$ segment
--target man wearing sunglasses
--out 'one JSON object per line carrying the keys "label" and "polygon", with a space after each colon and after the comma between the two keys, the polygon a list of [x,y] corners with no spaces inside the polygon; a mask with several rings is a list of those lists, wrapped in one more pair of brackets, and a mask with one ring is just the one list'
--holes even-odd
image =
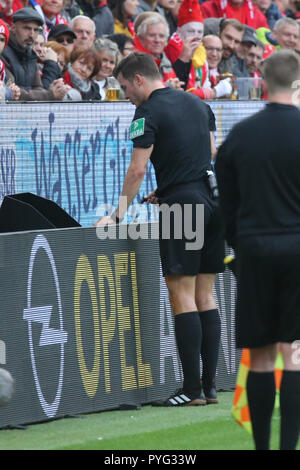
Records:
{"label": "man wearing sunglasses", "polygon": [[54,26],[52,30],[50,32],[48,38],[49,42],[53,40],[61,44],[63,44],[68,50],[70,54],[74,48],[74,44],[76,39],[76,35],[71,28],[67,25],[63,24],[59,24],[59,25]]}

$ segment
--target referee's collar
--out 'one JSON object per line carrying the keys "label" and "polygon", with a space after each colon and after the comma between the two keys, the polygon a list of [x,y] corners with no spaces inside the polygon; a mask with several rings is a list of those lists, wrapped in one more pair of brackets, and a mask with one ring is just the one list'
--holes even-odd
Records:
{"label": "referee's collar", "polygon": [[163,93],[171,87],[166,86],[163,88],[158,88],[152,91],[150,94],[148,99],[149,99],[154,95],[152,94],[157,94],[161,92]]}
{"label": "referee's collar", "polygon": [[284,109],[299,109],[298,106],[296,106],[292,104],[288,103],[270,102],[268,104],[267,102],[267,107],[270,108],[275,109],[273,108]]}

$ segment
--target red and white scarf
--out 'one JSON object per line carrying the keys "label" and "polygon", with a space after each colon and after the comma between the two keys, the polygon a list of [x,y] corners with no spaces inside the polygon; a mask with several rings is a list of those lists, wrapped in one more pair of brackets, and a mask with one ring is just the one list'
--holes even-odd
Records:
{"label": "red and white scarf", "polygon": [[[69,24],[60,14],[56,14],[55,18],[55,23],[52,24],[55,25],[62,24],[69,25]],[[44,14],[45,21],[44,28],[44,32],[46,40],[47,40],[49,34],[51,29],[49,27],[46,23],[46,19]]]}
{"label": "red and white scarf", "polygon": [[260,74],[259,70],[256,70],[251,76],[254,78],[261,78],[261,72]]}
{"label": "red and white scarf", "polygon": [[4,81],[6,76],[5,67],[5,66],[4,62],[0,59],[0,81]]}

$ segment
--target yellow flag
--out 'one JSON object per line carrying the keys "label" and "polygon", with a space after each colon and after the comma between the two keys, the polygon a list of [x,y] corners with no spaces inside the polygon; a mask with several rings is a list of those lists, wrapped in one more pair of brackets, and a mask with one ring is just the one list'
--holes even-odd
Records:
{"label": "yellow flag", "polygon": [[192,62],[193,66],[197,69],[203,66],[206,60],[206,50],[203,44],[201,43],[196,50],[192,58]]}

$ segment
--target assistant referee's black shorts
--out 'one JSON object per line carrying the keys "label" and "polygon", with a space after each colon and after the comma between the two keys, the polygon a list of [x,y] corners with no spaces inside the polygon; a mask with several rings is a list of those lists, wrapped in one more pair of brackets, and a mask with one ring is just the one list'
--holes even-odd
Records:
{"label": "assistant referee's black shorts", "polygon": [[[160,235],[159,239],[160,247],[160,253],[163,275],[196,275],[200,273],[218,273],[224,271],[224,232],[219,211],[219,207],[211,197],[207,182],[203,180],[191,183],[173,186],[168,192],[159,195],[160,203],[160,218],[159,225]],[[170,206],[176,204],[180,205],[182,217],[180,222],[182,235],[179,240],[176,238],[178,234],[175,229],[175,222],[173,212],[170,212],[170,237],[165,240],[164,223],[164,217],[161,209],[163,204]],[[190,240],[190,230],[196,232],[201,230],[200,224],[204,223],[204,246],[200,249],[187,249],[187,244],[193,244],[193,248],[197,248],[196,238]],[[204,221],[198,219],[196,208],[197,204],[204,204]],[[187,205],[189,208],[185,218],[184,216]]]}
{"label": "assistant referee's black shorts", "polygon": [[238,348],[257,348],[280,342],[292,343],[293,341],[300,340],[300,234],[285,234],[281,235],[275,235],[248,237],[244,237],[239,240],[237,252],[237,301],[236,324],[236,344]]}

